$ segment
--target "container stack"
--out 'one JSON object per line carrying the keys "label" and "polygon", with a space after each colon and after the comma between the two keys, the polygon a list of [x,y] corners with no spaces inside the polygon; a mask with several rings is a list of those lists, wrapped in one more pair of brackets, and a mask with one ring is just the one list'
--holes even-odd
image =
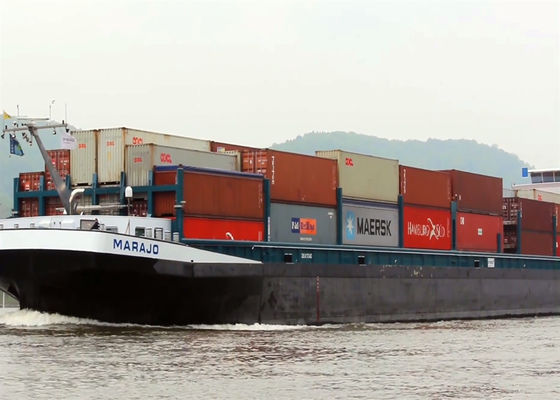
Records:
{"label": "container stack", "polygon": [[502,201],[503,190],[502,179],[494,177],[455,170],[450,170],[452,190],[452,200],[456,201],[457,206],[456,223],[456,249],[461,250],[491,252],[496,252],[500,249],[503,236]]}
{"label": "container stack", "polygon": [[[63,180],[69,175],[71,171],[70,166],[70,150],[62,149],[57,150],[51,150],[47,151],[48,154],[52,161],[52,165],[58,172],[60,176]],[[45,180],[46,190],[55,190],[56,188],[50,173],[45,165]]]}
{"label": "container stack", "polygon": [[211,148],[218,152],[231,152],[238,151],[241,155],[241,168],[243,172],[259,174],[270,181],[270,215],[268,240],[278,242],[332,244],[336,243],[337,222],[336,215],[336,190],[338,186],[337,175],[337,164],[335,160],[267,149],[259,149],[231,144],[212,142]]}
{"label": "container stack", "polygon": [[398,200],[398,161],[396,160],[365,155],[338,150],[316,151],[317,156],[336,160],[338,168],[338,179],[339,185],[342,190],[342,243],[349,245],[383,246],[394,247],[398,246],[399,221],[397,204]]}
{"label": "container stack", "polygon": [[[184,210],[183,231],[184,237],[200,239],[243,240],[260,241],[264,240],[264,211],[263,178],[259,175],[197,168],[185,167],[183,171],[183,195],[184,205],[176,204],[175,193],[171,192],[154,193],[154,216],[165,217],[176,217],[175,207],[179,206]],[[178,166],[161,167],[155,167],[154,178],[155,185],[173,185],[177,183],[177,172]]]}
{"label": "container stack", "polygon": [[403,246],[407,248],[417,248],[447,250],[452,249],[451,196],[451,178],[448,173],[428,170],[406,166],[400,166],[399,170],[400,182],[400,193],[404,202],[403,213]]}
{"label": "container stack", "polygon": [[506,252],[538,255],[554,255],[555,251],[553,224],[553,217],[556,212],[556,206],[552,203],[522,198],[515,197],[503,199],[504,225],[505,230],[504,237],[504,249]]}

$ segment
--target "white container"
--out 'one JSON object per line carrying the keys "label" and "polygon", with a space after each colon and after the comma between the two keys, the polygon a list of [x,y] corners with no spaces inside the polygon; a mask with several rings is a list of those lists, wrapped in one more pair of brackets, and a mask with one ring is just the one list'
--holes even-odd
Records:
{"label": "white container", "polygon": [[317,156],[325,158],[336,159],[338,163],[338,171],[339,185],[342,189],[343,196],[357,199],[395,203],[398,201],[399,189],[399,165],[397,160],[383,158],[348,152],[340,150],[329,150],[327,151],[316,151]]}
{"label": "white container", "polygon": [[115,128],[113,129],[104,129],[100,130],[98,135],[97,158],[97,165],[98,181],[100,184],[113,183],[119,183],[121,178],[121,172],[125,170],[126,149],[128,145],[152,144],[187,149],[206,151],[210,151],[210,141],[184,137],[158,133],[125,128]]}
{"label": "white container", "polygon": [[343,223],[343,244],[354,245],[385,246],[395,247],[398,246],[399,225],[398,210],[395,205],[372,204],[343,201],[343,211],[342,215]]}
{"label": "white container", "polygon": [[548,192],[542,190],[534,189],[521,189],[516,191],[516,197],[548,202],[553,203],[560,204],[560,194],[556,193]]}
{"label": "white container", "polygon": [[77,148],[70,151],[70,172],[73,186],[78,185],[92,185],[93,174],[97,172],[96,168],[97,162],[97,140],[98,130],[85,130],[81,131],[75,131],[71,132],[77,142]]}
{"label": "white container", "polygon": [[238,158],[234,155],[195,150],[177,148],[152,144],[134,145],[127,146],[126,153],[126,163],[127,185],[132,186],[145,186],[149,184],[149,174],[154,166],[177,165],[232,171],[238,171]]}

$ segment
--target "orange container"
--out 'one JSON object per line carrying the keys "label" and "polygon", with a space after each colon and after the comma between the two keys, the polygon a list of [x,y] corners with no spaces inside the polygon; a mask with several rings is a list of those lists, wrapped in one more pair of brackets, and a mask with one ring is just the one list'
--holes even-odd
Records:
{"label": "orange container", "polygon": [[19,174],[19,191],[40,191],[40,179],[44,176],[44,172],[27,172]]}
{"label": "orange container", "polygon": [[498,234],[503,238],[503,220],[501,216],[496,216],[458,212],[456,226],[456,245],[458,250],[464,250],[490,252],[497,252],[498,248]]}
{"label": "orange container", "polygon": [[400,193],[405,204],[411,204],[445,208],[449,208],[451,203],[451,179],[449,174],[445,172],[434,171],[411,167],[400,165],[399,170]]}
{"label": "orange container", "polygon": [[39,215],[39,205],[38,198],[25,198],[19,200],[19,217],[31,217]]}
{"label": "orange container", "polygon": [[502,215],[502,199],[503,191],[502,178],[499,178],[456,170],[447,170],[451,177],[452,195],[451,199],[457,201],[457,207],[459,211],[483,214]]}
{"label": "orange container", "polygon": [[184,237],[196,239],[236,240],[255,241],[262,241],[264,237],[264,223],[261,221],[222,219],[191,217],[184,217],[183,228]]}
{"label": "orange container", "polygon": [[[69,173],[70,175],[70,150],[61,149],[59,150],[51,150],[47,151],[50,158],[54,167],[58,172],[62,179],[64,180]],[[49,171],[45,165],[45,180],[46,190],[54,190],[55,186],[53,180]]]}

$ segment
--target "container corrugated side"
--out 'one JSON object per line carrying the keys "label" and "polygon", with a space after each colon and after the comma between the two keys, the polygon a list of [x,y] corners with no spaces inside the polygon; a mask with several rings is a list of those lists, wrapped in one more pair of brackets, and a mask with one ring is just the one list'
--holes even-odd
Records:
{"label": "container corrugated side", "polygon": [[400,165],[399,170],[400,193],[405,204],[414,204],[419,205],[445,208],[449,208],[451,204],[451,178],[448,173],[423,169]]}
{"label": "container corrugated side", "polygon": [[552,233],[546,232],[541,232],[526,230],[521,230],[521,254],[538,255],[554,255],[553,248],[554,245]]}
{"label": "container corrugated side", "polygon": [[134,186],[144,186],[149,184],[148,177],[154,166],[171,165],[180,165],[204,168],[209,168],[221,170],[234,171],[238,171],[238,161],[236,156],[232,155],[203,151],[177,148],[152,144],[144,145],[128,145],[126,151],[126,163],[127,185]]}
{"label": "container corrugated side", "polygon": [[487,252],[498,252],[498,235],[503,239],[503,220],[501,216],[482,215],[480,214],[457,212],[456,223],[456,245],[458,250],[482,251]]}
{"label": "container corrugated side", "polygon": [[97,144],[98,130],[84,130],[82,131],[73,131],[72,134],[77,142],[77,148],[70,150],[70,172],[72,181],[71,185],[92,185],[93,179],[93,174],[97,173]]}
{"label": "container corrugated side", "polygon": [[447,170],[451,177],[452,187],[452,200],[457,201],[457,208],[459,211],[500,215],[502,214],[502,201],[503,187],[502,178],[495,177],[456,170]]}
{"label": "container corrugated side", "polygon": [[24,198],[19,200],[19,217],[31,217],[39,215],[39,198]]}
{"label": "container corrugated side", "polygon": [[336,244],[336,209],[332,208],[299,205],[295,204],[271,203],[270,216],[270,241],[277,242],[302,243],[331,244]]}
{"label": "container corrugated side", "polygon": [[38,172],[23,172],[19,174],[19,191],[37,191],[41,190],[40,183],[41,177],[44,177],[44,171]]}
{"label": "container corrugated side", "polygon": [[452,246],[451,211],[448,209],[408,206],[405,205],[403,212],[403,231],[404,247],[409,248],[417,248],[449,250]]}
{"label": "container corrugated side", "polygon": [[216,216],[261,219],[264,217],[264,204],[263,181],[262,177],[246,176],[220,173],[219,171],[213,172],[203,172],[184,170],[184,191],[183,195],[185,202],[184,210],[188,215],[207,216]]}
{"label": "container corrugated side", "polygon": [[186,216],[183,222],[183,233],[185,238],[202,239],[229,240],[254,241],[262,241],[264,238],[264,223],[261,221],[224,219],[192,217]]}
{"label": "container corrugated side", "polygon": [[520,189],[515,191],[516,197],[548,202],[551,203],[560,204],[560,194],[556,193],[548,192],[536,189]]}
{"label": "container corrugated side", "polygon": [[327,151],[316,151],[316,155],[319,157],[337,160],[338,166],[338,176],[339,184],[343,191],[343,196],[361,199],[395,203],[397,202],[399,193],[399,169],[398,160],[389,159],[348,152],[340,150],[329,150]]}
{"label": "container corrugated side", "polygon": [[[51,159],[52,164],[55,169],[64,181],[66,177],[70,172],[70,150],[64,149],[58,149],[56,150],[48,150],[47,153]],[[45,166],[45,184],[46,190],[55,190],[55,185],[51,175],[46,165]]]}
{"label": "container corrugated side", "polygon": [[243,150],[242,155],[242,171],[260,173],[270,180],[271,200],[280,201],[311,204],[327,206],[336,206],[336,189],[338,185],[336,160],[332,160],[324,158],[273,150],[259,151]]}
{"label": "container corrugated side", "polygon": [[150,144],[154,144],[171,147],[210,151],[210,141],[170,135],[126,128],[114,128],[112,129],[103,129],[99,131],[98,150],[98,179],[99,183],[120,183],[120,173],[125,170],[125,153],[127,145]]}
{"label": "container corrugated side", "polygon": [[385,246],[395,247],[398,246],[399,227],[398,210],[396,206],[390,205],[357,203],[346,201],[343,204],[343,244],[354,245]]}
{"label": "container corrugated side", "polygon": [[518,198],[517,201],[519,210],[521,210],[522,220],[522,229],[526,229],[534,231],[552,232],[553,226],[553,222],[552,218],[555,212],[555,204],[546,202],[528,199]]}

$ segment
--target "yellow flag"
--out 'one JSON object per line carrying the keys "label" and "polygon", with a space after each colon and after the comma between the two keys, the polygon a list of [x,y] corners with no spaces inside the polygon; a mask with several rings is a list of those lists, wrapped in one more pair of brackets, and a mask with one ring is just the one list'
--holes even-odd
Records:
{"label": "yellow flag", "polygon": [[11,116],[4,111],[3,112],[3,119],[8,119],[12,118]]}

